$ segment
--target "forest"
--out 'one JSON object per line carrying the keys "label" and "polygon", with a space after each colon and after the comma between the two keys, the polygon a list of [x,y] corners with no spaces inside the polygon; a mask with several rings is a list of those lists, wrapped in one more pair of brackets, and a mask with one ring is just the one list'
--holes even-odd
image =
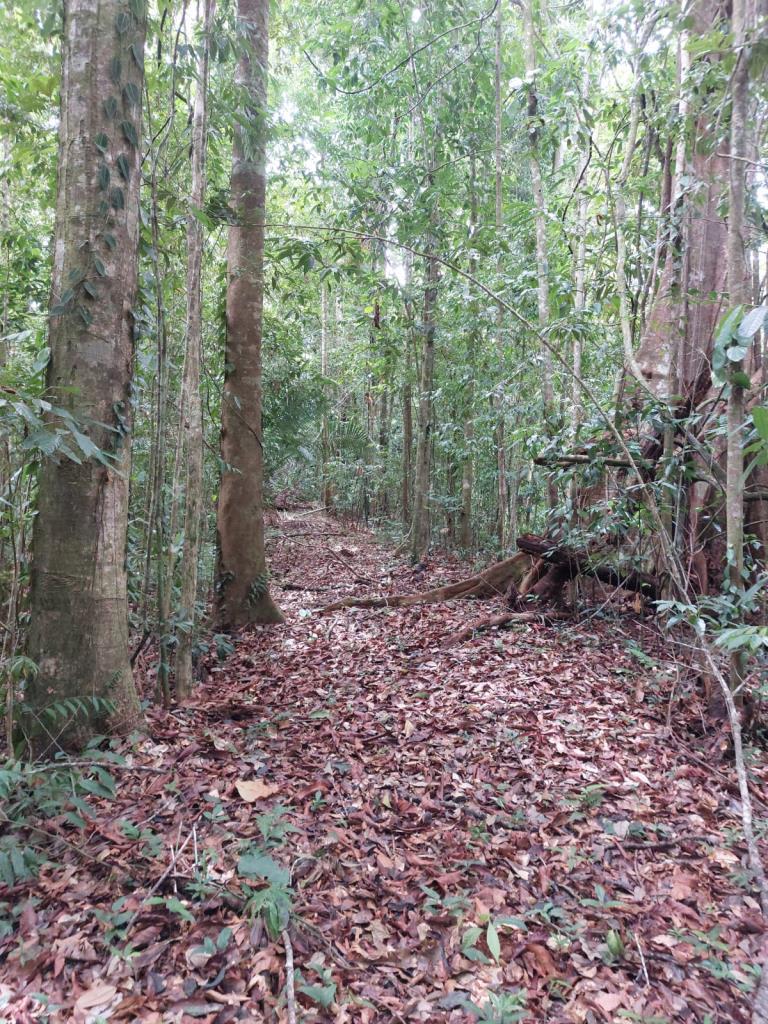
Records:
{"label": "forest", "polygon": [[0,0],[0,1023],[457,1024],[768,1024],[768,0]]}

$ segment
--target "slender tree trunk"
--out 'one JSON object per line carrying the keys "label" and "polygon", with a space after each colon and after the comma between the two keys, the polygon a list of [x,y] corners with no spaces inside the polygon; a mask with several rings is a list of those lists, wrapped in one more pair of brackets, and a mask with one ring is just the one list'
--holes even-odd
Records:
{"label": "slender tree trunk", "polygon": [[332,492],[328,466],[330,455],[330,440],[328,410],[327,406],[328,398],[326,381],[328,376],[329,364],[329,298],[327,286],[324,282],[321,286],[321,320],[320,353],[321,374],[323,378],[324,400],[321,423],[321,481],[322,503],[325,508],[330,508],[332,504]]}
{"label": "slender tree trunk", "polygon": [[[477,352],[479,305],[475,296],[470,300],[470,314],[472,323],[467,335],[467,367],[468,375],[464,391],[465,395],[464,430],[464,456],[462,466],[461,503],[459,544],[466,552],[472,548],[473,535],[472,526],[474,473],[475,411],[475,365]],[[476,178],[476,162],[474,152],[470,159],[469,189],[470,193],[470,249],[476,244],[474,238],[478,222],[478,208]],[[477,271],[477,259],[474,253],[470,256],[469,265],[470,274],[474,277]]]}
{"label": "slender tree trunk", "polygon": [[[495,57],[494,61],[495,129],[494,160],[495,178],[495,229],[498,247],[497,264],[497,287],[501,287],[500,283],[502,266],[501,245],[501,234],[503,226],[502,125],[502,69],[503,9],[502,0],[498,0],[495,23]],[[497,412],[495,427],[497,503],[497,533],[500,550],[505,549],[508,537],[507,524],[508,513],[506,440],[505,435],[504,395],[499,391],[492,400]],[[496,310],[496,349],[499,373],[503,375],[505,349],[503,337],[504,311],[500,302]]]}
{"label": "slender tree trunk", "polygon": [[582,349],[583,339],[581,318],[586,305],[586,244],[587,222],[587,199],[583,181],[578,200],[576,224],[576,251],[574,309],[577,315],[577,329],[573,337],[572,360],[573,370],[572,393],[572,437],[576,438],[583,414],[581,378],[582,374]]}
{"label": "slender tree trunk", "polygon": [[[410,382],[406,381],[403,385],[402,392],[403,438],[402,504],[402,518],[403,524],[406,528],[410,525],[411,519],[412,458],[413,446],[413,411],[412,388]],[[406,373],[410,373],[410,367],[406,367]]]}
{"label": "slender tree trunk", "polygon": [[263,264],[266,183],[265,178],[268,39],[268,0],[237,0],[240,38],[245,50],[238,63],[237,81],[242,99],[243,117],[235,129],[231,183],[231,202],[235,221],[229,229],[227,308],[226,374],[222,403],[221,457],[224,463],[218,506],[218,557],[216,587],[216,616],[221,629],[252,623],[275,623],[283,620],[269,593],[264,543],[261,354],[264,289]]}
{"label": "slender tree trunk", "polygon": [[183,550],[181,564],[180,612],[190,627],[179,631],[176,659],[176,695],[181,701],[191,694],[193,679],[192,650],[194,642],[201,530],[203,515],[203,424],[201,390],[202,334],[202,279],[203,228],[195,213],[203,208],[206,186],[207,127],[210,35],[216,0],[205,0],[203,34],[198,58],[197,81],[192,126],[190,211],[187,218],[186,327],[185,358],[182,385],[182,403],[181,431],[187,464]]}
{"label": "slender tree trunk", "polygon": [[[81,462],[44,460],[40,467],[38,513],[34,534],[29,654],[40,670],[28,686],[27,701],[32,710],[26,723],[32,748],[39,753],[83,745],[95,731],[132,729],[142,720],[128,657],[126,553],[131,414],[130,388],[133,352],[133,304],[136,290],[139,213],[141,106],[145,18],[139,7],[114,0],[67,0],[64,12],[58,176],[47,385],[57,405],[65,406],[81,422],[83,434],[111,458],[107,466],[90,456]],[[68,698],[83,698],[81,711],[65,719],[43,714],[48,705]]]}
{"label": "slender tree trunk", "polygon": [[[730,307],[749,304],[749,287],[746,258],[747,227],[745,213],[745,193],[749,72],[749,55],[747,47],[749,0],[733,0],[731,26],[737,61],[731,79],[731,99],[729,201],[727,247],[728,288]],[[744,375],[744,362],[740,361],[732,364],[727,414],[726,490],[726,528],[729,580],[733,597],[740,598],[744,592],[744,516],[743,483],[744,464],[743,433],[745,414],[744,389],[739,375]],[[744,654],[737,650],[731,655],[729,681],[732,690],[738,689],[742,683],[744,670]]]}
{"label": "slender tree trunk", "polygon": [[416,456],[415,467],[411,554],[414,561],[418,561],[429,550],[430,534],[430,511],[429,502],[431,471],[431,451],[433,424],[433,398],[435,351],[435,323],[434,314],[437,295],[438,262],[429,256],[426,262],[426,277],[423,304],[421,371],[419,385]]}
{"label": "slender tree trunk", "polygon": [[[550,318],[548,246],[547,241],[547,211],[544,193],[539,152],[539,127],[538,100],[534,78],[537,65],[536,54],[533,0],[524,0],[524,40],[526,73],[529,80],[528,113],[528,129],[530,144],[530,169],[534,204],[538,324],[540,331],[547,332]],[[542,392],[545,420],[550,420],[554,412],[553,368],[551,352],[546,348],[543,353],[543,373]],[[553,480],[547,479],[549,507],[557,505],[557,491]]]}
{"label": "slender tree trunk", "polygon": [[[411,555],[413,562],[421,559],[429,549],[431,531],[430,506],[429,502],[431,474],[434,405],[433,400],[435,349],[435,312],[439,274],[439,263],[433,255],[437,246],[437,228],[439,219],[438,200],[434,194],[430,201],[429,218],[425,248],[427,255],[425,261],[425,284],[423,302],[421,366],[419,389],[416,460],[414,482],[413,519],[411,541]],[[428,134],[424,117],[424,96],[420,87],[413,51],[412,35],[407,21],[405,27],[407,44],[411,53],[410,64],[417,102],[416,115],[419,124],[427,183],[431,191],[434,184],[435,150]]]}

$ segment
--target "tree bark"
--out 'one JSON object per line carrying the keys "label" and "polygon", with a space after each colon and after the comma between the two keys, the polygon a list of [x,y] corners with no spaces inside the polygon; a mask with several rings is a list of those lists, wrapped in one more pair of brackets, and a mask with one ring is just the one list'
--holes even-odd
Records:
{"label": "tree bark", "polygon": [[186,320],[186,346],[182,385],[182,415],[180,424],[187,465],[185,493],[184,532],[181,566],[180,616],[185,617],[189,627],[179,631],[175,669],[176,697],[181,701],[191,694],[193,679],[192,650],[194,644],[200,545],[203,510],[203,450],[204,444],[201,385],[202,341],[202,281],[203,227],[195,213],[203,208],[206,186],[208,95],[210,36],[216,0],[205,0],[201,45],[198,57],[197,78],[192,126],[190,210],[187,216]]}
{"label": "tree bark", "polygon": [[[529,82],[528,107],[528,128],[530,147],[530,168],[534,205],[538,324],[540,332],[547,332],[550,318],[548,245],[547,240],[547,209],[544,193],[539,150],[539,128],[538,99],[534,77],[536,69],[536,56],[533,0],[524,0],[524,41],[526,72]],[[542,395],[545,421],[550,420],[554,412],[553,364],[551,352],[545,348],[543,352],[543,366]],[[556,486],[551,476],[547,482],[549,507],[555,507],[558,499]]]}
{"label": "tree bark", "polygon": [[[81,424],[83,461],[44,459],[39,474],[38,515],[34,531],[29,654],[40,670],[26,692],[31,711],[26,724],[33,752],[43,754],[83,745],[96,731],[132,729],[142,720],[129,662],[126,557],[131,415],[130,387],[134,344],[132,307],[136,293],[139,209],[141,112],[145,18],[143,10],[116,0],[66,0],[64,12],[59,153],[47,383],[56,405],[65,406]],[[77,712],[58,715],[52,705],[68,698],[79,698]],[[107,465],[87,453],[90,442],[110,457]]]}
{"label": "tree bark", "polygon": [[429,502],[431,471],[431,457],[435,347],[435,329],[434,310],[437,293],[438,264],[434,258],[428,257],[426,263],[426,278],[423,303],[421,370],[419,385],[416,458],[415,463],[413,513],[411,552],[413,560],[418,561],[429,549],[431,527]]}
{"label": "tree bark", "polygon": [[[494,152],[495,192],[495,228],[498,247],[497,265],[498,287],[500,288],[501,268],[501,235],[503,224],[502,130],[502,51],[503,29],[503,0],[498,0],[495,23],[494,95],[495,105],[494,125],[495,129]],[[500,551],[504,550],[508,541],[507,522],[508,515],[506,443],[505,432],[504,397],[500,391],[491,398],[496,410],[495,437],[496,451],[497,517],[497,533]],[[500,373],[505,365],[503,334],[504,312],[500,302],[496,310],[496,350]]]}
{"label": "tree bark", "polygon": [[[475,296],[470,301],[472,324],[467,334],[467,364],[468,376],[465,387],[464,429],[464,452],[462,464],[461,501],[459,539],[459,546],[466,551],[471,551],[473,540],[472,520],[473,506],[475,420],[475,366],[477,353],[478,331],[476,324],[479,316],[479,305]],[[476,177],[476,163],[474,152],[470,159],[469,189],[470,193],[470,222],[469,241],[470,249],[475,243],[474,236],[477,229],[478,219],[478,207]],[[473,250],[469,260],[469,273],[474,277],[477,271],[477,260]]]}
{"label": "tree bark", "polygon": [[[747,38],[749,0],[733,0],[731,28],[736,56],[736,65],[732,74],[731,101],[728,234],[727,239],[727,266],[730,307],[745,306],[749,303],[749,286],[746,259],[745,183],[749,72]],[[733,599],[740,599],[744,592],[744,519],[743,484],[744,465],[743,434],[745,414],[744,388],[739,379],[744,372],[744,360],[731,363],[730,386],[727,409],[726,490],[726,531],[729,582]],[[743,651],[734,651],[730,659],[729,685],[733,691],[739,689],[743,680],[745,660]]]}
{"label": "tree bark", "polygon": [[238,0],[239,37],[245,49],[238,62],[237,81],[244,110],[235,128],[231,182],[231,203],[234,219],[229,231],[227,306],[226,372],[222,404],[221,456],[224,464],[218,505],[218,552],[216,582],[216,617],[220,628],[230,628],[252,623],[282,622],[282,615],[270,597],[264,545],[261,351],[264,291],[263,266],[266,183],[265,177],[268,38],[268,0]]}

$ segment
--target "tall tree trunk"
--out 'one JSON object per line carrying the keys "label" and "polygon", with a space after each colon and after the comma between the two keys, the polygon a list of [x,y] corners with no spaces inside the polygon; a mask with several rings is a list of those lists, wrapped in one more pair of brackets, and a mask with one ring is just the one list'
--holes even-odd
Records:
{"label": "tall tree trunk", "polygon": [[329,398],[326,382],[328,377],[329,363],[329,302],[328,285],[321,283],[321,315],[320,358],[321,374],[323,379],[324,401],[321,422],[321,481],[322,503],[325,508],[330,508],[332,504],[332,491],[328,466],[330,455],[330,439],[328,409],[327,405]]}
{"label": "tall tree trunk", "polygon": [[[497,265],[497,287],[501,288],[500,282],[502,266],[501,234],[503,225],[502,158],[502,60],[503,14],[502,0],[498,0],[495,22],[494,95],[495,103],[494,124],[495,130],[494,153],[495,187],[495,229],[498,248]],[[501,390],[491,399],[496,408],[495,437],[496,450],[497,518],[497,534],[500,549],[504,549],[508,540],[507,521],[507,466],[504,407],[504,396]],[[505,363],[503,334],[504,312],[502,304],[498,302],[496,312],[496,349],[499,371],[502,376]]]}
{"label": "tall tree trunk", "polygon": [[[582,317],[586,304],[586,254],[587,208],[586,184],[583,180],[578,200],[576,224],[576,249],[574,310],[577,315],[577,329],[573,336],[572,359],[573,374],[572,389],[572,437],[576,439],[583,414],[582,377],[582,364],[583,328]],[[586,172],[586,166],[582,171],[582,177]]]}
{"label": "tall tree trunk", "polygon": [[203,34],[198,58],[197,79],[192,125],[190,209],[187,218],[186,327],[185,359],[183,372],[181,430],[187,464],[180,606],[189,628],[179,631],[176,659],[176,694],[180,701],[191,694],[193,677],[192,650],[194,641],[201,527],[203,512],[203,424],[201,391],[202,333],[202,280],[203,228],[195,213],[203,207],[206,185],[207,127],[210,35],[216,0],[205,0]]}
{"label": "tall tree trunk", "polygon": [[[434,405],[433,398],[435,351],[435,312],[439,274],[439,265],[434,255],[437,246],[438,198],[431,194],[426,243],[425,282],[423,301],[421,369],[419,384],[416,461],[414,476],[413,518],[411,540],[411,555],[413,562],[421,559],[429,549],[431,532],[430,503],[431,461]],[[424,116],[424,97],[420,85],[413,50],[413,39],[407,20],[405,26],[406,39],[410,53],[410,64],[417,103],[415,115],[419,124],[422,150],[428,191],[433,192],[436,159],[435,148],[429,137]]]}
{"label": "tall tree trunk", "polygon": [[[534,14],[534,0],[524,0],[524,41],[526,72],[529,83],[528,106],[528,129],[530,144],[530,168],[534,205],[538,324],[540,332],[547,332],[550,318],[548,249],[547,240],[547,211],[544,193],[539,150],[539,129],[538,98],[534,78],[537,66],[536,57]],[[551,352],[547,347],[543,353],[543,370],[542,393],[545,420],[550,420],[554,412],[553,365]],[[550,476],[547,483],[549,506],[554,507],[557,503],[557,488]]]}
{"label": "tall tree trunk", "polygon": [[216,618],[221,629],[252,623],[275,623],[283,620],[269,593],[264,543],[261,353],[264,290],[263,263],[266,184],[265,178],[268,39],[268,0],[238,0],[239,36],[245,49],[238,63],[237,79],[243,110],[235,129],[231,183],[231,202],[234,220],[229,232],[227,307],[226,372],[222,404],[221,456],[224,464],[218,506],[218,555],[216,579]]}
{"label": "tall tree trunk", "polygon": [[[729,301],[731,308],[749,304],[749,283],[747,274],[746,251],[747,230],[745,210],[749,68],[749,53],[747,47],[749,0],[733,0],[731,25],[736,61],[731,82],[731,108],[727,266]],[[740,598],[744,592],[744,514],[743,483],[744,463],[743,436],[745,409],[743,379],[744,361],[732,363],[727,413],[726,488],[726,528],[729,581],[733,597]],[[743,679],[744,653],[736,650],[731,656],[729,680],[732,690],[739,688]]]}
{"label": "tall tree trunk", "polygon": [[[409,527],[411,520],[411,502],[413,435],[412,387],[410,381],[406,381],[403,385],[402,392],[403,440],[402,503],[402,519],[404,527]],[[406,367],[406,373],[410,373],[410,367]]]}
{"label": "tall tree trunk", "polygon": [[[474,469],[475,411],[475,365],[477,352],[479,308],[477,297],[473,296],[470,301],[470,315],[472,323],[467,335],[467,364],[468,376],[465,387],[464,438],[464,456],[462,466],[461,505],[459,539],[459,546],[468,552],[472,547],[473,536],[472,525]],[[478,221],[478,210],[476,174],[476,163],[474,152],[470,158],[469,190],[470,194],[470,231],[469,243],[472,254],[469,260],[469,273],[474,278],[477,272],[477,260],[473,250]]]}
{"label": "tall tree trunk", "polygon": [[[96,731],[133,729],[141,718],[129,660],[126,555],[131,414],[130,390],[133,354],[133,305],[136,289],[139,221],[140,147],[145,17],[117,0],[67,0],[64,11],[59,156],[47,383],[56,403],[69,409],[82,425],[84,456],[91,442],[111,457],[108,466],[90,456],[81,462],[44,460],[40,468],[38,510],[34,534],[29,653],[40,669],[26,693],[31,713],[26,723],[32,748],[39,753],[83,745]],[[48,705],[68,698],[81,698],[79,712],[66,718],[44,714]]]}
{"label": "tall tree trunk", "polygon": [[[419,383],[416,456],[415,465],[411,554],[414,561],[419,560],[428,551],[431,530],[429,498],[431,473],[431,449],[433,425],[433,398],[435,351],[435,321],[434,314],[437,295],[438,263],[429,255],[426,262],[426,277],[423,304],[421,371]],[[430,238],[430,247],[435,243]]]}

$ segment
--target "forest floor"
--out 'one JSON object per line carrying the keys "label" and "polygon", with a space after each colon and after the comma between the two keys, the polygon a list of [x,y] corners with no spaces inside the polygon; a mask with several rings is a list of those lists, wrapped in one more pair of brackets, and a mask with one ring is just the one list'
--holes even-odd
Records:
{"label": "forest floor", "polygon": [[[445,638],[479,615],[503,609],[492,601],[317,614],[312,610],[348,593],[403,593],[467,575],[467,565],[447,557],[416,573],[364,531],[349,530],[333,519],[298,510],[273,516],[270,538],[274,593],[288,615],[286,625],[242,635],[225,661],[210,657],[210,674],[186,706],[148,712],[148,735],[118,745],[126,760],[109,771],[118,779],[115,799],[93,798],[94,816],[82,833],[54,815],[45,828],[67,839],[38,877],[0,895],[15,911],[13,931],[0,941],[0,1020],[89,1022],[288,1021],[285,927],[289,909],[298,1022],[617,1022],[745,1022],[762,941],[760,911],[747,877],[733,777],[722,736],[702,733],[695,703],[678,686],[669,729],[666,718],[677,673],[651,619],[609,608],[552,626],[525,624],[442,648]],[[768,772],[756,762],[752,782],[762,817]],[[41,992],[52,1006],[41,1013]]]}

